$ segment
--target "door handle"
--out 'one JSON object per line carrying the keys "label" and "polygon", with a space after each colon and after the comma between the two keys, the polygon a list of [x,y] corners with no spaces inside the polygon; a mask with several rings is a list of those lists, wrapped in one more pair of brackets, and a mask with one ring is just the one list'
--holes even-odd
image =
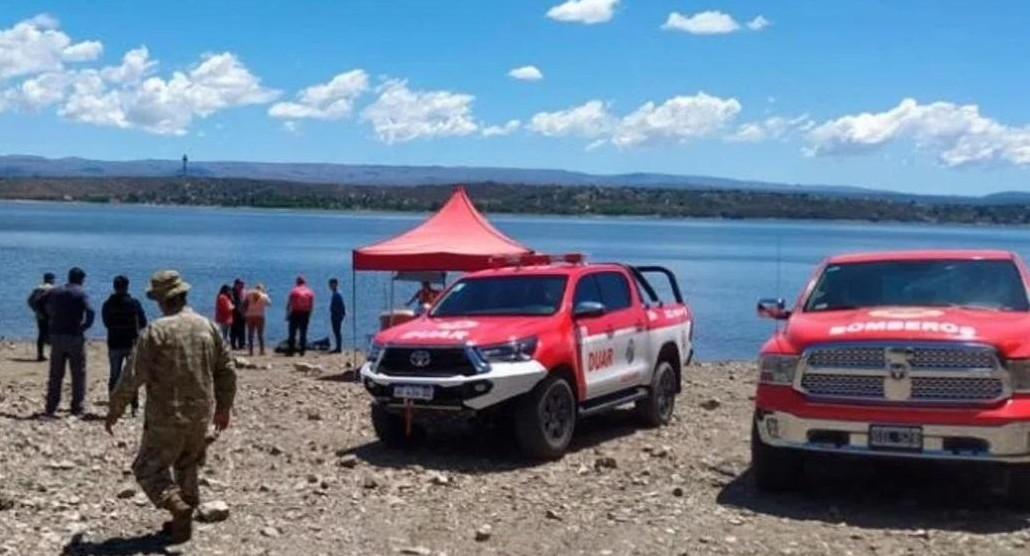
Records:
{"label": "door handle", "polygon": [[605,330],[608,337],[610,337],[614,336],[615,331],[613,325],[608,325]]}
{"label": "door handle", "polygon": [[642,321],[638,321],[635,325],[636,329],[637,332],[641,332],[645,330],[645,326],[643,322]]}

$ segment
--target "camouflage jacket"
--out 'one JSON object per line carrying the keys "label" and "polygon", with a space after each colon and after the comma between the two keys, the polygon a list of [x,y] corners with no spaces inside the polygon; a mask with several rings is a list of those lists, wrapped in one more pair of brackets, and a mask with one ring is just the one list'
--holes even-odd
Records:
{"label": "camouflage jacket", "polygon": [[212,418],[212,411],[229,411],[233,406],[236,390],[236,376],[233,363],[226,345],[214,324],[187,307],[177,314],[160,318],[153,322],[142,331],[131,356],[110,399],[110,411],[120,417],[141,386],[146,386],[146,423],[148,427],[205,426]]}

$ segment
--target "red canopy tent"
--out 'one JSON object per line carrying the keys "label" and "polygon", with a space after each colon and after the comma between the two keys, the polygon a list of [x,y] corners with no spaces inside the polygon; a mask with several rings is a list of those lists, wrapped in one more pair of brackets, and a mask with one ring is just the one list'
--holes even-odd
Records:
{"label": "red canopy tent", "polygon": [[[459,187],[438,212],[414,228],[392,238],[353,250],[352,255],[352,268],[355,274],[359,271],[472,271],[490,268],[492,257],[516,256],[532,254],[532,250],[506,236],[495,228],[475,209],[464,188]],[[353,293],[352,306],[356,310],[356,282],[352,276]],[[355,344],[357,339],[357,315],[352,320]]]}
{"label": "red canopy tent", "polygon": [[463,188],[458,188],[444,206],[434,215],[416,227],[397,236],[353,251],[352,260],[354,270],[419,271],[471,271],[489,268],[491,257],[531,254],[531,250],[504,235],[490,224],[476,209]]}

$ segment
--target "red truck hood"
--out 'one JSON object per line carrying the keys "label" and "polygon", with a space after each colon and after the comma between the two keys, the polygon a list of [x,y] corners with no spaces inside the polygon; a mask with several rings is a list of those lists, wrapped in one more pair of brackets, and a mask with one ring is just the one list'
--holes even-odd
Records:
{"label": "red truck hood", "polygon": [[983,343],[993,345],[1005,356],[1019,350],[1030,336],[1030,313],[952,308],[879,307],[842,311],[814,312],[800,312],[792,315],[782,337],[798,352],[815,343],[831,342],[893,340],[908,341],[955,341]]}
{"label": "red truck hood", "polygon": [[547,317],[477,317],[431,318],[423,317],[381,332],[374,337],[376,342],[382,344],[427,345],[462,345],[469,343],[476,345],[490,345],[537,335],[553,326],[553,318]]}

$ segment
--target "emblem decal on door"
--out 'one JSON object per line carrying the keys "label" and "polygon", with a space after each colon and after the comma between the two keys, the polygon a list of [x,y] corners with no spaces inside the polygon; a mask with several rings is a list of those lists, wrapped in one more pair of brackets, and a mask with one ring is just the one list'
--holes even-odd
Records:
{"label": "emblem decal on door", "polygon": [[590,352],[588,356],[588,372],[598,371],[606,368],[612,366],[614,357],[614,350],[610,348],[602,350]]}
{"label": "emblem decal on door", "polygon": [[632,364],[634,360],[635,356],[635,347],[634,340],[631,338],[628,343],[626,353],[626,359],[628,364]]}

